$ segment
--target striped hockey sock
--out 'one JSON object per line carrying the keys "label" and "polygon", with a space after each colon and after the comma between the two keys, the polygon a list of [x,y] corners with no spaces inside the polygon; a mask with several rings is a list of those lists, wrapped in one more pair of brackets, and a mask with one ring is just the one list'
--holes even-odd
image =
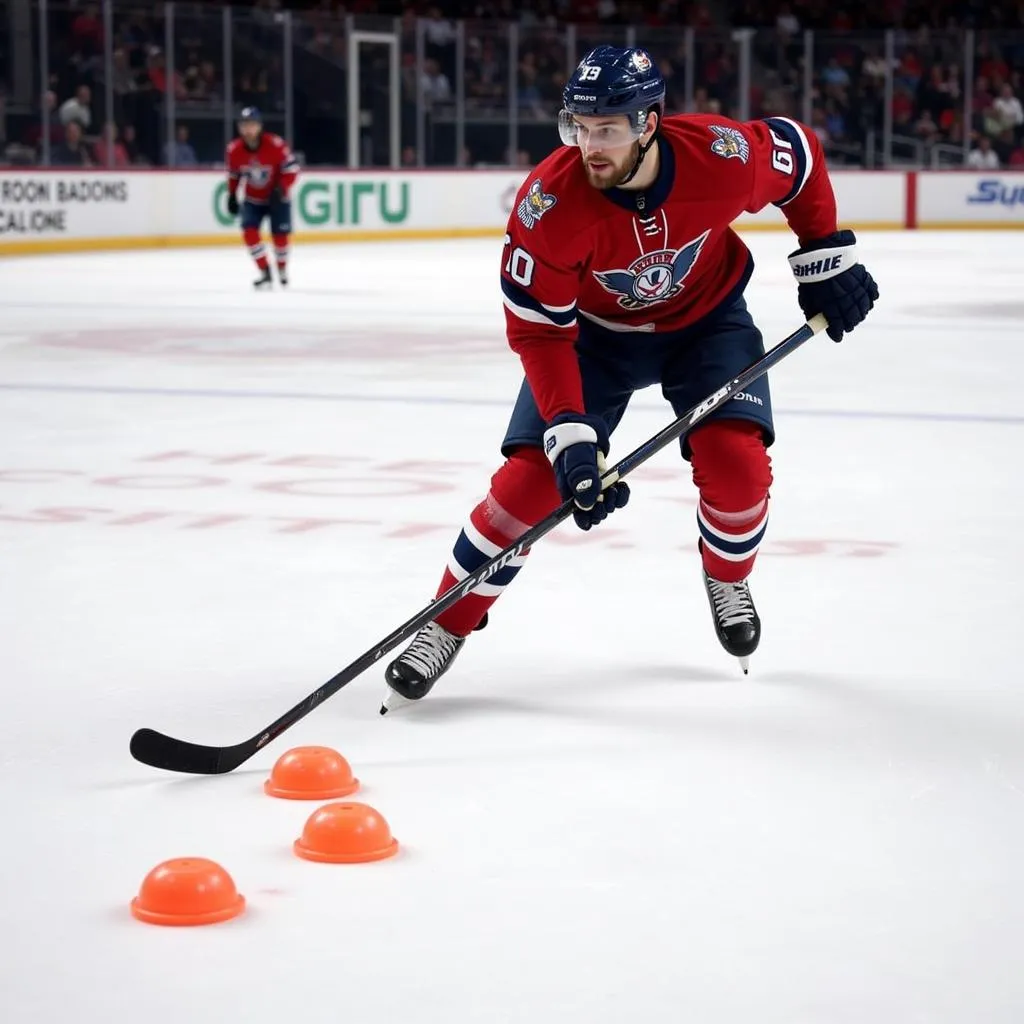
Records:
{"label": "striped hockey sock", "polygon": [[245,228],[243,234],[244,240],[254,261],[261,272],[266,272],[269,268],[269,263],[266,248],[261,239],[257,228]]}
{"label": "striped hockey sock", "polygon": [[712,578],[724,582],[737,582],[746,578],[752,570],[758,549],[766,531],[768,518],[768,498],[752,508],[739,512],[727,512],[712,508],[702,499],[698,505],[697,515],[704,569]]}
{"label": "striped hockey sock", "polygon": [[758,423],[737,419],[723,419],[708,423],[689,437],[694,481],[700,492],[697,517],[703,565],[708,575],[721,582],[734,583],[744,580],[750,573],[767,528],[769,505],[769,489],[772,483],[771,465]]}
{"label": "striped hockey sock", "polygon": [[[524,449],[514,454],[492,477],[490,492],[474,509],[457,539],[437,593],[439,597],[514,541],[558,506],[560,499],[549,464],[540,449]],[[478,625],[489,608],[518,574],[529,554],[527,550],[439,616],[436,622],[452,633],[465,637]]]}
{"label": "striped hockey sock", "polygon": [[287,263],[289,255],[289,236],[285,234],[273,236],[274,251],[277,269],[280,276],[284,276],[287,271]]}

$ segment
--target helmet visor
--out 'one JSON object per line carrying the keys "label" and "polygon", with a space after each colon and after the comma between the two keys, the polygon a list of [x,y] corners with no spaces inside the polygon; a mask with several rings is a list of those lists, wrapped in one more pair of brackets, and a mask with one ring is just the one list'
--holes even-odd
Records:
{"label": "helmet visor", "polygon": [[559,136],[565,145],[585,147],[589,150],[599,150],[612,149],[627,146],[639,138],[644,128],[636,122],[642,119],[629,116],[619,116],[612,118],[604,118],[575,114],[564,108],[559,114],[558,121]]}

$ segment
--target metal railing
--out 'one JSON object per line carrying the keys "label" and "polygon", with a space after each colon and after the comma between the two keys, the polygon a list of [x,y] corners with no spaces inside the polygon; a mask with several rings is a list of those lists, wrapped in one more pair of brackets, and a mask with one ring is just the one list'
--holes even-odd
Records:
{"label": "metal railing", "polygon": [[284,134],[307,163],[353,167],[530,166],[559,144],[555,124],[563,84],[582,54],[601,41],[648,48],[667,79],[669,112],[707,112],[742,119],[773,115],[797,117],[820,135],[831,162],[850,167],[962,165],[976,133],[988,134],[1005,157],[1021,142],[1021,125],[1008,124],[992,100],[1024,65],[1024,33],[959,31],[848,33],[739,28],[698,30],[682,27],[560,25],[341,15],[322,10],[298,12],[243,9],[177,1],[143,7],[128,0],[76,3],[65,0],[0,0],[0,154],[6,163],[185,166],[218,164],[244,104],[261,107],[268,129]]}

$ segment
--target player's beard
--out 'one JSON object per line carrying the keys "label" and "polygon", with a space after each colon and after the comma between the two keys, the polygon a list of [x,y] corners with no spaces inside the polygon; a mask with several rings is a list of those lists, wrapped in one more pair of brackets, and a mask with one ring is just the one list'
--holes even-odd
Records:
{"label": "player's beard", "polygon": [[[622,184],[632,171],[635,164],[640,155],[640,142],[634,142],[631,146],[628,154],[619,161],[615,161],[603,153],[598,157],[588,157],[584,158],[585,171],[589,182],[592,186],[600,190],[606,190]],[[592,159],[602,165],[599,169],[594,169],[591,164]]]}

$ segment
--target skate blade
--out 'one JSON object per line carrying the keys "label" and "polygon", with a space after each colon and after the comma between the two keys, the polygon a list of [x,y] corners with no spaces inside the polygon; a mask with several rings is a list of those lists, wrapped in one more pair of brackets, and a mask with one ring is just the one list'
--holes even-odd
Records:
{"label": "skate blade", "polygon": [[382,717],[390,712],[417,703],[406,698],[394,690],[389,687],[380,707],[379,713]]}
{"label": "skate blade", "polygon": [[749,675],[749,669],[750,659],[748,655],[748,657],[742,657],[738,658],[739,663],[744,675]]}

